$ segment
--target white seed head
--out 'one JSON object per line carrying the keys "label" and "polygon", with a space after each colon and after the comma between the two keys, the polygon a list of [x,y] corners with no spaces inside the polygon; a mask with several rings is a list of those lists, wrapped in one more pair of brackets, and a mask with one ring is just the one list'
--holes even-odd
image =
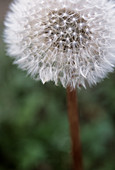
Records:
{"label": "white seed head", "polygon": [[87,82],[90,86],[91,85],[95,84],[105,77],[106,77],[107,73],[112,72],[115,62],[115,6],[114,1],[102,0],[103,1],[97,0],[94,1],[90,0],[45,0],[14,0],[10,7],[10,11],[7,15],[5,21],[4,41],[6,42],[7,46],[7,53],[15,59],[14,63],[19,65],[18,66],[22,69],[27,71],[35,80],[40,80],[44,83],[50,81],[54,81],[56,85],[60,82],[65,87],[70,86],[73,88],[81,86],[85,86]]}

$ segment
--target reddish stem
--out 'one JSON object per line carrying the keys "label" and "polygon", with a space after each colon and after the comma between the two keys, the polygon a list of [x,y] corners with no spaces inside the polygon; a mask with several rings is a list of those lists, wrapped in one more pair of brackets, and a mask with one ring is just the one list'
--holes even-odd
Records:
{"label": "reddish stem", "polygon": [[80,140],[79,127],[79,121],[78,108],[77,101],[76,90],[71,90],[71,88],[69,87],[67,87],[67,93],[68,109],[68,113],[70,126],[70,130],[72,143],[72,152],[73,156],[74,170],[81,170],[83,169],[82,164],[82,157],[81,144]]}

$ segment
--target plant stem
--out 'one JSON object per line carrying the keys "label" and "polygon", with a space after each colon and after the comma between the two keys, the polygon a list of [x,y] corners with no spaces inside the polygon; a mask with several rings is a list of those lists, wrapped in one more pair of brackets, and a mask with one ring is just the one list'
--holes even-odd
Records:
{"label": "plant stem", "polygon": [[78,108],[77,101],[76,90],[71,90],[71,88],[69,87],[67,87],[67,96],[68,108],[68,112],[70,127],[70,131],[72,143],[72,152],[73,158],[74,170],[83,170],[82,163],[82,157],[81,144],[80,140],[79,127],[79,121]]}

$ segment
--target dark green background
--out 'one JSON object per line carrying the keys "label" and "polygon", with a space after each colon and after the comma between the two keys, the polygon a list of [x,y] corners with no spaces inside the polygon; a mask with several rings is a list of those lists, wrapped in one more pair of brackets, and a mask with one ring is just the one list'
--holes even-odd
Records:
{"label": "dark green background", "polygon": [[[57,87],[52,83],[48,83],[44,85],[40,82],[36,82],[29,77],[26,76],[26,72],[19,70],[16,66],[12,65],[12,59],[5,55],[5,47],[2,41],[3,22],[3,18],[8,5],[9,0],[0,0],[0,34],[1,38],[0,39],[0,170],[71,170],[71,145],[69,133],[66,104],[66,90],[61,87]],[[108,76],[105,80],[96,86],[85,90],[78,91],[80,120],[80,129],[82,145],[84,166],[84,170],[115,170],[115,72]]]}

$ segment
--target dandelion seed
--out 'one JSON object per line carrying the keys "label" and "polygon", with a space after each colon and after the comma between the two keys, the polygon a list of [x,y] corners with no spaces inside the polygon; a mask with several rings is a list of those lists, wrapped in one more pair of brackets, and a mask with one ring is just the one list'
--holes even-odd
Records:
{"label": "dandelion seed", "polygon": [[7,53],[15,59],[15,63],[22,69],[27,71],[35,80],[40,80],[44,83],[48,81],[54,81],[56,85],[60,82],[65,87],[70,86],[73,88],[81,86],[85,86],[86,82],[90,85],[95,84],[105,77],[106,77],[107,73],[112,72],[115,62],[115,6],[114,1],[102,0],[104,1],[96,0],[95,1],[89,0],[82,0],[84,1],[76,0],[31,0],[16,0],[10,5],[10,10],[7,15],[5,21],[4,41],[6,42],[7,46]]}

